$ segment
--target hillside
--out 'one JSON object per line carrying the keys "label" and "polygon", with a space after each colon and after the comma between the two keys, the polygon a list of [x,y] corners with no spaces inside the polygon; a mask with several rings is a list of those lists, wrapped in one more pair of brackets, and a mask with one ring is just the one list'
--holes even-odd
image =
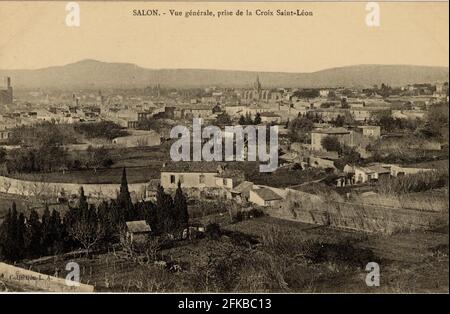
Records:
{"label": "hillside", "polygon": [[342,86],[346,87],[363,86],[385,83],[395,86],[411,83],[424,83],[448,80],[448,67],[417,66],[407,65],[359,65],[328,69],[310,73],[257,72],[245,71],[188,69],[146,69],[130,63],[109,63],[92,60],[83,60],[72,64],[32,70],[0,70],[0,76],[11,76],[14,88],[127,88],[151,86],[159,83],[163,86],[172,87],[188,87],[217,86],[246,87],[250,86],[258,73],[264,87],[333,87]]}

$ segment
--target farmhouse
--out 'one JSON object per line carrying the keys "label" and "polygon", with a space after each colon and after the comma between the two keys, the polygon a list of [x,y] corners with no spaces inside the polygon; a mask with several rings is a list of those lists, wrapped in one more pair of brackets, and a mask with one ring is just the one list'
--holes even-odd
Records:
{"label": "farmhouse", "polygon": [[195,161],[191,162],[182,161],[178,162],[171,162],[164,165],[161,169],[161,184],[164,189],[176,189],[179,180],[183,188],[217,188],[216,182],[217,176],[220,170],[223,169],[220,163],[212,162],[197,162]]}
{"label": "farmhouse", "polygon": [[257,205],[265,207],[278,205],[277,204],[284,199],[283,198],[283,197],[279,195],[269,188],[263,187],[255,189],[254,189],[249,192],[249,201]]}
{"label": "farmhouse", "polygon": [[310,167],[324,169],[336,169],[336,167],[334,163],[337,159],[339,159],[337,152],[328,152],[325,154],[317,154],[311,155],[308,159],[308,163]]}
{"label": "farmhouse", "polygon": [[389,167],[378,165],[373,165],[371,166],[364,167],[356,166],[354,167],[355,179],[355,183],[364,183],[369,182],[376,181],[383,177],[389,177],[391,172],[390,168]]}
{"label": "farmhouse", "polygon": [[367,137],[373,138],[377,139],[381,137],[381,130],[380,126],[359,126],[361,127],[357,127],[362,130],[362,134]]}
{"label": "farmhouse", "polygon": [[325,150],[322,144],[322,139],[328,136],[332,136],[337,138],[340,143],[349,146],[353,146],[353,140],[352,131],[341,127],[336,128],[331,128],[312,130],[311,133],[311,149],[321,151]]}
{"label": "farmhouse", "polygon": [[253,188],[253,183],[249,181],[244,181],[238,185],[233,189],[231,190],[231,194],[232,198],[238,202],[245,202],[249,200],[249,196],[250,192]]}
{"label": "farmhouse", "polygon": [[238,170],[230,170],[226,169],[222,171],[220,168],[216,177],[216,186],[231,190],[243,181],[244,181],[244,174],[242,171]]}

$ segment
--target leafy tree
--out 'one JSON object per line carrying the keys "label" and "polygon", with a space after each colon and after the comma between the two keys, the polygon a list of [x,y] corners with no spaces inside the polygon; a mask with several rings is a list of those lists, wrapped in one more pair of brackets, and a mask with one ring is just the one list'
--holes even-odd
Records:
{"label": "leafy tree", "polygon": [[448,104],[436,104],[431,107],[426,116],[425,127],[421,131],[421,133],[428,137],[444,138],[448,136],[449,114],[448,108]]}
{"label": "leafy tree", "polygon": [[318,89],[302,89],[304,90],[299,90],[294,92],[293,95],[294,96],[301,98],[314,98],[319,97],[320,93]]}
{"label": "leafy tree", "polygon": [[314,122],[309,118],[305,116],[299,116],[290,122],[289,127],[288,135],[291,140],[291,141],[304,143],[309,142],[309,135],[314,126]]}
{"label": "leafy tree", "polygon": [[375,124],[380,126],[382,130],[389,132],[391,132],[395,127],[395,122],[391,115],[391,111],[389,110],[382,110],[384,111],[375,112],[372,114],[371,119]]}
{"label": "leafy tree", "polygon": [[336,167],[341,170],[348,164],[355,165],[360,164],[362,160],[360,154],[352,147],[350,147],[346,145],[341,145],[340,155],[341,158],[335,162]]}
{"label": "leafy tree", "polygon": [[341,127],[344,126],[344,125],[346,121],[345,122],[345,117],[340,115],[339,114],[336,118],[331,121],[331,125],[332,124],[337,127]]}
{"label": "leafy tree", "polygon": [[260,122],[262,122],[260,113],[256,113],[255,118],[253,122],[253,124],[258,125],[262,123]]}
{"label": "leafy tree", "polygon": [[230,125],[232,121],[230,115],[228,113],[224,112],[218,114],[216,120],[216,124],[219,125]]}
{"label": "leafy tree", "polygon": [[119,137],[128,135],[130,134],[119,125],[113,122],[109,121],[102,121],[100,122],[87,123],[83,123],[75,124],[74,127],[75,131],[82,134],[88,138],[105,138],[109,140]]}
{"label": "leafy tree", "polygon": [[326,150],[329,151],[340,152],[341,148],[341,145],[337,138],[333,136],[327,136],[323,138],[322,137],[321,143],[322,147]]}

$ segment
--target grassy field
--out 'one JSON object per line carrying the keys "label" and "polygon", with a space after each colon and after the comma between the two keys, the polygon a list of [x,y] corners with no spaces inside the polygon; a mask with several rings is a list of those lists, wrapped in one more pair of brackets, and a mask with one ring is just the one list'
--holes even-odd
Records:
{"label": "grassy field", "polygon": [[[170,162],[170,142],[166,142],[157,147],[129,148],[120,148],[108,150],[114,163],[111,168],[88,169],[52,172],[50,173],[14,173],[8,175],[15,178],[32,181],[41,181],[61,183],[96,184],[120,183],[123,166],[127,169],[127,177],[129,183],[141,183],[160,178],[160,170],[164,162]],[[302,183],[324,177],[325,175],[322,171],[315,169],[303,170],[292,170],[285,168],[280,168],[272,173],[261,173],[259,170],[259,162],[230,162],[228,165],[230,169],[237,169],[242,171],[245,175],[246,180],[250,180],[256,184],[269,185],[276,187],[284,187],[301,184]]]}
{"label": "grassy field", "polygon": [[62,172],[63,171],[48,173],[39,173],[27,174],[23,173],[9,175],[19,179],[35,181],[41,181],[67,183],[90,184],[97,184],[120,183],[123,167],[127,167],[127,177],[129,183],[137,183],[146,182],[151,179],[156,179],[160,176],[159,171],[163,163],[170,158],[168,151],[169,146],[164,144],[158,147],[130,148],[121,148],[110,150],[110,155],[114,162],[112,168],[100,168],[95,171],[91,169],[74,170]]}
{"label": "grassy field", "polygon": [[[122,167],[115,166],[107,169],[98,169],[97,171],[89,170],[67,171],[63,174],[62,172],[43,173],[35,174],[16,174],[11,177],[19,179],[33,181],[42,181],[60,183],[94,184],[120,184],[122,173]],[[161,162],[155,162],[151,165],[138,167],[127,167],[127,175],[128,183],[136,183],[147,182],[151,179],[160,179],[160,174]]]}
{"label": "grassy field", "polygon": [[[263,217],[231,224],[223,214],[204,218],[208,221],[218,221],[222,226],[222,235],[217,239],[208,238],[175,242],[174,247],[160,251],[159,259],[179,265],[182,271],[173,272],[151,263],[143,264],[118,258],[111,252],[97,255],[90,259],[83,257],[72,259],[80,264],[82,282],[95,285],[96,291],[181,292],[191,291],[306,292],[448,292],[448,228],[425,232],[403,233],[386,236],[367,235],[359,232],[350,232],[283,220],[270,217]],[[55,258],[42,263],[35,263],[30,267],[34,270],[53,275],[57,269],[62,277],[66,261],[62,258]],[[378,262],[381,270],[381,287],[368,287],[365,283],[366,272],[364,268],[367,262]],[[23,265],[28,268],[30,264]]]}

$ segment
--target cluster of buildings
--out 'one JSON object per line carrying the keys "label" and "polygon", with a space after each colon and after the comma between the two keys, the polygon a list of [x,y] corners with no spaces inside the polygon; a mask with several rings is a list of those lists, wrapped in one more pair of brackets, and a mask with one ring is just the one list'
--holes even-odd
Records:
{"label": "cluster of buildings", "polygon": [[10,77],[4,77],[1,83],[0,88],[0,105],[7,105],[12,104],[13,100],[13,89],[11,85],[11,81]]}
{"label": "cluster of buildings", "polygon": [[[174,191],[180,183],[186,193],[191,197],[203,198],[204,197],[223,198],[235,201],[240,204],[251,204],[263,207],[278,207],[283,205],[289,192],[296,192],[296,186],[279,188],[265,185],[256,184],[250,181],[246,180],[244,172],[235,168],[228,168],[229,164],[222,162],[170,162],[164,164],[160,171],[160,183],[163,188],[168,191]],[[394,164],[375,163],[365,166],[358,166],[346,165],[341,173],[337,173],[336,186],[341,187],[352,185],[370,184],[389,177],[395,177],[433,171],[435,169],[412,166],[405,166]]]}
{"label": "cluster of buildings", "polygon": [[190,196],[206,196],[223,197],[228,199],[232,199],[240,203],[248,202],[253,203],[259,206],[265,206],[274,205],[277,201],[281,201],[284,198],[278,194],[283,190],[255,184],[245,180],[244,172],[234,169],[228,169],[226,163],[212,162],[173,162],[162,165],[161,174],[160,182],[164,189],[171,191],[177,188],[179,181],[184,189]]}

